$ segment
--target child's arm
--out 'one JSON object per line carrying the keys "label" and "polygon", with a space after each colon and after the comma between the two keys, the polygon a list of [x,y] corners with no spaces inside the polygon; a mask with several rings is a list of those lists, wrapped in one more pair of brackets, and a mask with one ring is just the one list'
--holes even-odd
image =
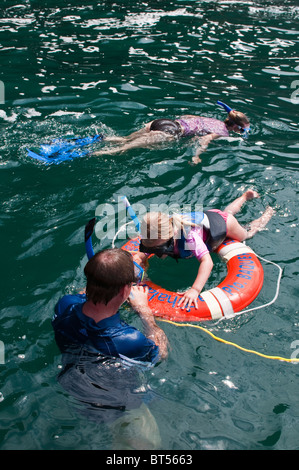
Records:
{"label": "child's arm", "polygon": [[192,302],[197,309],[198,307],[198,296],[202,290],[209,277],[213,267],[213,262],[209,252],[202,257],[200,261],[200,265],[199,267],[197,276],[192,286],[189,290],[184,293],[178,304],[182,308],[188,308],[192,306]]}
{"label": "child's arm", "polygon": [[199,139],[200,146],[197,148],[195,156],[193,156],[192,161],[195,165],[196,164],[202,161],[201,160],[199,157],[199,155],[205,151],[211,141],[216,139],[220,137],[218,134],[214,133],[210,134],[208,134],[204,136]]}

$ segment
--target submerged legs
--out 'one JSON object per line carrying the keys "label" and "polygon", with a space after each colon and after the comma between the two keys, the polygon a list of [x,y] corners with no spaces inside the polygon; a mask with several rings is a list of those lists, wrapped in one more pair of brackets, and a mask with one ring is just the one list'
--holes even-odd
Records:
{"label": "submerged legs", "polygon": [[235,238],[238,240],[243,241],[254,236],[257,232],[263,229],[267,224],[271,218],[274,212],[274,208],[268,207],[262,215],[262,216],[257,219],[253,220],[250,224],[249,230],[247,230],[239,224],[237,220],[233,215],[238,212],[246,201],[259,197],[258,193],[252,190],[247,190],[245,193],[230,204],[224,210],[229,213],[227,224],[227,236],[231,238]]}

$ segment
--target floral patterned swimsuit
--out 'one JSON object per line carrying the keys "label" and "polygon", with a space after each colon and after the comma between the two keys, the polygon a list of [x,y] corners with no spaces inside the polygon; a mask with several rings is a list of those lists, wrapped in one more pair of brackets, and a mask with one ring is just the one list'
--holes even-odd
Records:
{"label": "floral patterned swimsuit", "polygon": [[208,118],[199,116],[200,117],[184,117],[180,119],[175,120],[181,125],[184,130],[184,136],[188,136],[199,135],[201,136],[209,134],[215,134],[226,137],[229,136],[229,133],[224,122],[217,119],[212,118]]}

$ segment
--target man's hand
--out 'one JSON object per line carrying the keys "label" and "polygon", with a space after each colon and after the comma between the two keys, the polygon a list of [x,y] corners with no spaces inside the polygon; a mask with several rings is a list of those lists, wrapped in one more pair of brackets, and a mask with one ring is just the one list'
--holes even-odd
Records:
{"label": "man's hand", "polygon": [[155,344],[159,347],[161,358],[166,358],[168,353],[168,341],[166,335],[163,330],[156,325],[153,313],[151,309],[148,304],[148,287],[144,286],[133,286],[129,297],[129,301],[132,307],[139,315],[144,327],[146,336],[155,342]]}
{"label": "man's hand", "polygon": [[148,287],[144,286],[136,286],[138,285],[131,287],[131,292],[128,300],[134,310],[138,311],[143,308],[148,308]]}

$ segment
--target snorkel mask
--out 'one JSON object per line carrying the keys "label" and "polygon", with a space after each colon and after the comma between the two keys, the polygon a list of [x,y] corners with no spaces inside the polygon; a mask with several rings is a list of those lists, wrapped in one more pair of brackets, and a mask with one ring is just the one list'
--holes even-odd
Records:
{"label": "snorkel mask", "polygon": [[[248,136],[250,132],[250,126],[244,127],[238,126],[242,135],[242,136],[244,139],[248,138]],[[233,109],[229,107],[229,106],[222,102],[218,100],[217,103],[218,104],[223,107],[228,114],[232,111],[233,111]]]}
{"label": "snorkel mask", "polygon": [[153,254],[160,258],[164,255],[170,256],[174,258],[175,258],[179,257],[174,253],[174,238],[172,237],[166,242],[160,245],[151,247],[148,247],[143,244],[142,239],[141,239],[139,247],[139,251],[145,253],[149,254]]}

